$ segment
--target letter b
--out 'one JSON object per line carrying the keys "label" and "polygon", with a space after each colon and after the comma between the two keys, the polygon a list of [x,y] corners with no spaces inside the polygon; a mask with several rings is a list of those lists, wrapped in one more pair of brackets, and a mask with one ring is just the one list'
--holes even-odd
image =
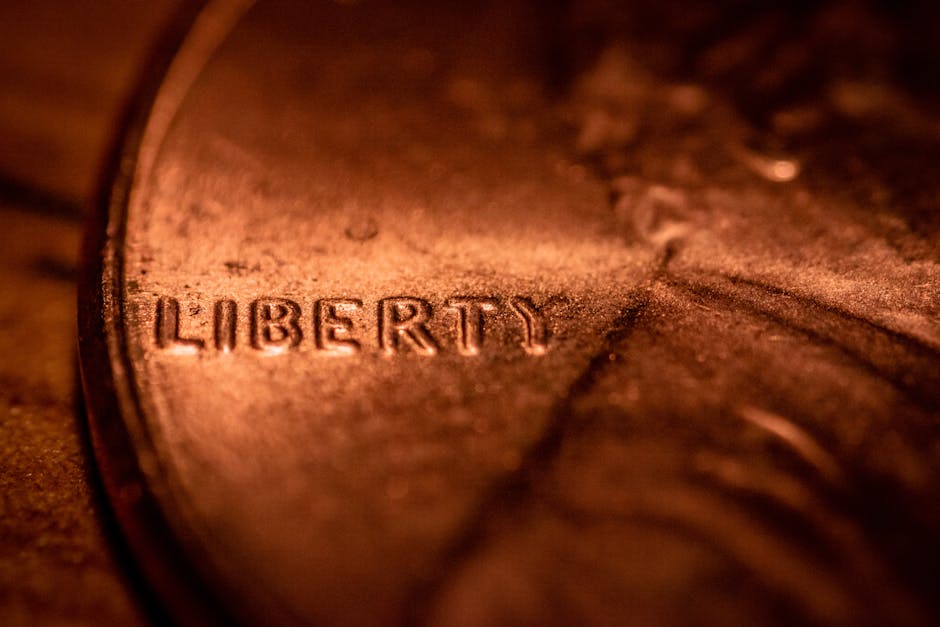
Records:
{"label": "letter b", "polygon": [[251,302],[251,344],[255,349],[280,352],[297,346],[303,337],[298,322],[301,311],[299,305],[291,300],[276,298],[261,298]]}

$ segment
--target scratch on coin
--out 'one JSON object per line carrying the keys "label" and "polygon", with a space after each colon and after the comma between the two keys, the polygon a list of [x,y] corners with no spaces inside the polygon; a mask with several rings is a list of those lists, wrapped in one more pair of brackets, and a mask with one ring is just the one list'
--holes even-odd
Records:
{"label": "scratch on coin", "polygon": [[737,408],[737,414],[746,421],[776,436],[786,443],[806,461],[816,468],[829,483],[840,487],[845,485],[845,476],[841,469],[830,454],[805,431],[790,420],[784,417],[766,410],[750,405],[745,405]]}

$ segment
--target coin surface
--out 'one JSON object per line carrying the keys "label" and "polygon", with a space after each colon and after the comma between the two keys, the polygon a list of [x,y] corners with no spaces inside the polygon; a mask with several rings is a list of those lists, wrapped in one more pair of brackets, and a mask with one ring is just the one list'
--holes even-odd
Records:
{"label": "coin surface", "polygon": [[[184,622],[215,619],[282,624],[927,624],[937,611],[931,574],[940,563],[940,441],[940,337],[936,200],[940,126],[893,86],[830,77],[825,102],[769,102],[756,117],[705,70],[688,78],[644,61],[643,46],[609,32],[584,64],[560,79],[553,73],[557,15],[535,3],[320,3],[273,1],[210,3],[196,18],[127,134],[82,297],[82,362],[97,455],[112,501],[143,568]],[[590,3],[565,13],[566,24],[595,20]]]}

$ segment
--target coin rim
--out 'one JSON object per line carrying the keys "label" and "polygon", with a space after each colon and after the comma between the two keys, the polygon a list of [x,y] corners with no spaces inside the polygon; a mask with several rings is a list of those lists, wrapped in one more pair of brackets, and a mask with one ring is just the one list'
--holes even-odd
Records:
{"label": "coin rim", "polygon": [[223,580],[213,573],[198,544],[185,538],[191,537],[160,496],[160,476],[152,467],[156,454],[144,428],[131,426],[145,424],[126,344],[123,322],[122,284],[124,275],[121,254],[125,240],[127,211],[138,168],[138,160],[147,127],[173,64],[181,55],[185,43],[194,37],[198,19],[214,6],[227,4],[226,0],[203,0],[180,3],[165,33],[155,45],[124,110],[97,194],[97,201],[86,226],[78,291],[78,333],[79,367],[85,410],[98,474],[126,544],[150,587],[178,623],[188,625],[223,625],[235,623],[231,605],[220,600],[238,598],[234,591],[224,590]]}

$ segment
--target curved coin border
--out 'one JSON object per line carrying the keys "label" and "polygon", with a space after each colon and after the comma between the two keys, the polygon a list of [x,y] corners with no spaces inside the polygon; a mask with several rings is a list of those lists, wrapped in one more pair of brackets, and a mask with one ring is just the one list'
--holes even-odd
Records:
{"label": "curved coin border", "polygon": [[231,624],[235,615],[220,599],[238,600],[236,591],[221,589],[221,581],[171,505],[166,480],[145,421],[126,344],[122,290],[124,275],[122,253],[126,232],[126,218],[136,184],[148,175],[156,152],[186,93],[212,55],[254,0],[209,0],[188,6],[184,2],[147,65],[122,119],[95,209],[87,227],[78,297],[79,364],[87,418],[98,471],[118,523],[142,573],[175,619],[182,624]]}

